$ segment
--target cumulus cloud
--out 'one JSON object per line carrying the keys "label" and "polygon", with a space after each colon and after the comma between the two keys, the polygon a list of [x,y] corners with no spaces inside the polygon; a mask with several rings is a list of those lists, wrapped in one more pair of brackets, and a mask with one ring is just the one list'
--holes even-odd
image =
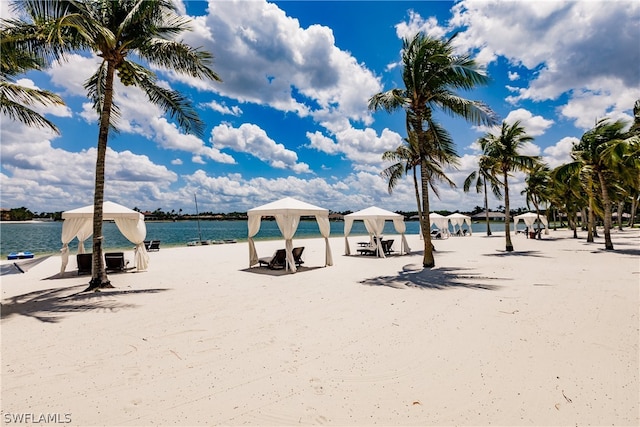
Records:
{"label": "cumulus cloud", "polygon": [[[26,127],[20,123],[12,126],[0,126],[0,135],[2,142],[0,149],[3,161],[2,188],[2,204],[9,206],[28,206],[38,210],[54,211],[67,209],[71,206],[89,204],[93,198],[96,149],[92,148],[74,152],[52,147],[52,142],[57,137],[43,130]],[[134,154],[130,151],[117,152],[108,148],[106,157],[105,186],[105,198],[116,201],[127,200],[129,205],[135,205],[137,200],[143,200],[153,193],[161,193],[161,189],[176,181],[177,175],[162,165],[154,164],[147,156]],[[29,143],[25,144],[23,138],[28,135]]]}
{"label": "cumulus cloud", "polygon": [[554,124],[554,121],[546,119],[541,116],[535,116],[527,110],[523,109],[512,110],[505,118],[504,121],[509,124],[513,124],[517,121],[521,121],[521,126],[524,128],[528,135],[535,137],[541,135]]}
{"label": "cumulus cloud", "polygon": [[[461,47],[471,50],[483,52],[485,57],[494,59],[500,56],[507,58],[514,67],[523,67],[534,74],[527,87],[520,88],[515,96],[510,98],[510,102],[555,100],[565,93],[569,99],[559,113],[575,122],[577,127],[592,127],[592,118],[631,109],[634,100],[640,98],[640,72],[637,66],[640,61],[640,51],[637,47],[637,41],[640,30],[640,3],[629,1],[608,2],[604,1],[575,1],[507,2],[495,0],[479,2],[464,0],[453,6],[454,15],[450,23],[451,28],[464,28],[457,40]],[[580,114],[588,109],[588,115]]]}
{"label": "cumulus cloud", "polygon": [[579,139],[574,137],[564,137],[555,144],[544,149],[543,152],[543,160],[548,164],[550,168],[554,168],[572,161],[570,154],[573,146],[579,142]]}
{"label": "cumulus cloud", "polygon": [[397,36],[402,39],[407,38],[413,38],[418,33],[424,33],[437,38],[442,38],[446,36],[447,29],[441,26],[440,26],[436,17],[432,16],[425,19],[413,10],[408,10],[409,18],[409,22],[400,22],[395,27]]}
{"label": "cumulus cloud", "polygon": [[265,131],[255,124],[244,123],[239,128],[235,128],[227,124],[222,124],[215,127],[211,133],[211,141],[215,149],[230,149],[237,152],[249,154],[271,165],[272,167],[280,169],[289,169],[297,173],[309,173],[311,171],[306,163],[298,162],[298,157],[295,152],[286,148],[283,144],[277,143],[268,136]]}
{"label": "cumulus cloud", "polygon": [[309,147],[328,154],[341,154],[348,159],[353,162],[356,169],[368,169],[375,167],[381,170],[382,160],[382,154],[386,151],[394,149],[402,144],[402,137],[397,133],[386,128],[378,136],[375,130],[371,128],[359,129],[350,127],[335,133],[335,140],[323,135],[319,132],[312,133],[308,132],[307,137],[310,142]]}
{"label": "cumulus cloud", "polygon": [[[215,54],[215,69],[224,80],[224,84],[210,84],[207,88],[239,101],[267,105],[278,110],[295,113],[301,117],[325,114],[336,110],[341,118],[367,123],[372,122],[367,106],[367,100],[370,95],[380,91],[381,85],[377,77],[349,53],[336,47],[332,29],[316,24],[303,29],[297,19],[289,17],[277,5],[261,1],[225,1],[210,3],[209,16],[197,18],[194,23],[194,31],[185,35],[185,41],[196,46],[202,46]],[[179,77],[196,87],[202,83],[183,77]]]}
{"label": "cumulus cloud", "polygon": [[229,107],[223,103],[220,103],[214,100],[207,103],[201,103],[200,106],[205,108],[209,108],[222,114],[229,115],[238,116],[242,116],[242,110],[239,106],[235,106]]}

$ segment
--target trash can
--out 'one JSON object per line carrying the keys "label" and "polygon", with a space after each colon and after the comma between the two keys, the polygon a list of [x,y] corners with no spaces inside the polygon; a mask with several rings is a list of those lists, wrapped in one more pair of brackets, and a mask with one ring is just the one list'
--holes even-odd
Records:
{"label": "trash can", "polygon": [[529,238],[531,239],[535,239],[536,237],[536,232],[534,231],[530,231],[529,234]]}

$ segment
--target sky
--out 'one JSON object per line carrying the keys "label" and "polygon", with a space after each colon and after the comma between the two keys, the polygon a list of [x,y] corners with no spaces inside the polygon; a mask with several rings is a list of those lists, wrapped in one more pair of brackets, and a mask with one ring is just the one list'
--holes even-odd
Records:
{"label": "sky", "polygon": [[[488,104],[501,120],[511,124],[518,119],[534,140],[524,148],[524,154],[539,155],[551,168],[570,161],[571,146],[601,118],[633,120],[633,104],[640,96],[640,2],[630,1],[318,1],[177,1],[181,14],[190,16],[192,29],[180,38],[187,44],[208,50],[215,56],[213,67],[223,82],[198,80],[154,68],[162,84],[187,94],[207,126],[202,137],[185,134],[136,88],[116,84],[116,101],[121,111],[119,133],[110,135],[107,158],[105,198],[132,208],[195,213],[194,194],[201,212],[240,212],[288,196],[335,211],[356,211],[373,205],[393,211],[416,211],[412,177],[401,180],[390,195],[380,172],[390,165],[382,161],[382,154],[399,146],[406,136],[403,112],[372,112],[367,109],[368,100],[376,93],[402,87],[400,59],[402,40],[420,32],[445,39],[458,32],[454,42],[458,54],[471,54],[492,83],[458,95]],[[60,135],[0,117],[0,208],[28,207],[33,212],[61,211],[92,204],[98,127],[97,118],[82,84],[95,71],[100,58],[80,52],[44,71],[30,72],[18,78],[19,84],[53,91],[61,95],[67,105],[40,110],[61,129]],[[463,180],[477,168],[477,139],[492,131],[437,111],[435,117],[452,135],[460,160],[457,168],[447,168],[447,174],[458,186],[439,185],[439,198],[430,194],[431,210],[468,211],[483,204],[483,194],[462,191]],[[515,174],[510,180],[511,207],[525,207],[523,174]],[[12,16],[8,1],[0,0],[0,16]],[[490,210],[504,203],[489,196]]]}

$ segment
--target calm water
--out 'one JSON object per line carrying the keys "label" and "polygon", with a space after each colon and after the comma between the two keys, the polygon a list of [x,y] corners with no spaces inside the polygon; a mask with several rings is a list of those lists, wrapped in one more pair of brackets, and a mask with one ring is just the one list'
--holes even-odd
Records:
{"label": "calm water", "polygon": [[[58,253],[61,246],[60,238],[63,222],[37,222],[35,223],[0,223],[0,257],[5,258],[9,252],[28,250],[37,255]],[[147,222],[147,240],[161,240],[161,247],[184,246],[190,240],[198,239],[198,221],[180,221],[176,222]],[[201,238],[213,240],[235,239],[240,242],[247,240],[247,221],[200,221]],[[115,223],[105,222],[103,228],[106,249],[132,248],[132,244],[120,234]],[[256,239],[264,240],[282,238],[275,221],[263,221]],[[321,237],[316,221],[301,221],[295,236],[296,238]],[[344,236],[344,222],[331,222],[331,236]],[[362,221],[355,221],[350,235],[367,235],[366,230]],[[419,234],[419,223],[416,221],[406,222],[407,234]],[[473,233],[483,233],[486,229],[485,222],[472,224]],[[391,221],[386,221],[384,234],[396,234]],[[491,231],[503,231],[505,226],[501,223],[491,223]],[[73,254],[77,248],[77,239],[69,243]],[[91,250],[91,237],[85,243],[85,249]]]}

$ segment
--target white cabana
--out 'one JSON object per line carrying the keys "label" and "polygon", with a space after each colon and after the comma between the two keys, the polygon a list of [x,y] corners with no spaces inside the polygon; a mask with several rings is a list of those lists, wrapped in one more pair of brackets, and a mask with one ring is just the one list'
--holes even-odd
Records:
{"label": "white cabana", "polygon": [[[518,221],[522,220],[530,231],[533,231],[533,226],[537,219],[538,219],[538,215],[534,212],[530,212],[519,215],[513,216],[514,224],[514,229],[517,230]],[[549,234],[548,229],[548,221],[545,215],[539,215],[540,222],[542,223],[545,229],[545,234],[547,235]]]}
{"label": "white cabana", "polygon": [[449,235],[449,229],[448,225],[449,221],[447,217],[434,212],[429,213],[430,225],[430,229],[434,225],[444,234]]}
{"label": "white cabana", "polygon": [[344,216],[345,253],[345,255],[351,255],[348,238],[354,220],[363,220],[365,227],[369,234],[371,240],[377,242],[377,251],[378,257],[385,257],[381,244],[381,238],[386,219],[393,221],[395,229],[401,236],[400,254],[410,253],[410,249],[405,236],[406,226],[402,215],[373,206]]}
{"label": "white cabana", "polygon": [[[144,244],[144,240],[146,236],[146,227],[143,214],[107,200],[103,204],[103,220],[113,220],[123,235],[130,241],[135,244],[135,266],[138,271],[145,271],[148,267],[149,257]],[[69,250],[68,244],[75,238],[79,239],[78,253],[84,253],[84,241],[93,234],[93,205],[71,210],[62,213],[63,224],[61,240],[63,245],[61,251],[62,266],[61,273],[65,271],[68,262]]]}
{"label": "white cabana", "polygon": [[[465,222],[468,228],[469,234],[473,233],[472,232],[471,227],[471,217],[469,216],[458,213],[454,213],[446,217],[451,224],[453,229],[454,234],[459,230],[462,234],[462,227]],[[457,231],[456,229],[457,226]]]}
{"label": "white cabana", "polygon": [[318,224],[320,232],[325,240],[325,266],[329,266],[333,265],[332,256],[328,240],[330,233],[330,225],[328,217],[328,210],[288,197],[248,210],[248,241],[249,245],[250,267],[258,263],[259,261],[253,237],[259,232],[262,216],[271,216],[275,217],[278,227],[285,239],[286,261],[286,269],[296,273],[296,266],[292,252],[293,248],[293,244],[292,240],[298,226],[301,216],[314,216]]}

